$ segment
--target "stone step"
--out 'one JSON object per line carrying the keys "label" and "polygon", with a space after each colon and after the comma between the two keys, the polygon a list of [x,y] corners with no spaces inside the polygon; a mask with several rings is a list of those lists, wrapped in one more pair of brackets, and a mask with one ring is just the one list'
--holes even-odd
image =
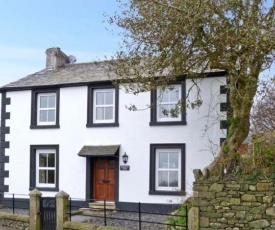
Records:
{"label": "stone step", "polygon": [[[104,202],[91,202],[93,203],[89,203],[89,208],[101,211],[102,210],[103,212],[104,208]],[[116,207],[114,202],[106,202],[105,205],[106,210],[116,210]]]}

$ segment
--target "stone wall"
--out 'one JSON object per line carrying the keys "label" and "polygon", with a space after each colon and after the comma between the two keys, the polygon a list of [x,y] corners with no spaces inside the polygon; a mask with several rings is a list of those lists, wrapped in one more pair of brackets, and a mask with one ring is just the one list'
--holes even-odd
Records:
{"label": "stone wall", "polygon": [[5,226],[15,228],[13,229],[24,230],[28,230],[29,228],[29,216],[25,215],[13,214],[0,212],[0,228],[1,230],[1,226]]}
{"label": "stone wall", "polygon": [[199,217],[198,221],[199,229],[232,229],[236,230],[241,229],[275,229],[275,208],[274,204],[275,198],[275,181],[264,178],[259,178],[256,180],[245,178],[238,178],[230,177],[221,179],[213,178],[206,178],[199,172],[200,178],[196,177],[196,180],[193,185],[193,190],[192,207],[199,209]]}

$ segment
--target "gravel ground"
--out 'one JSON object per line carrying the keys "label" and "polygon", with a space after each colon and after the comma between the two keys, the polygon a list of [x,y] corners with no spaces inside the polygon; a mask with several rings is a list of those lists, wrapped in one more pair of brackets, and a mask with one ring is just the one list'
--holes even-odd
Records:
{"label": "gravel ground", "polygon": [[[130,229],[139,229],[138,217],[138,213],[120,212],[111,212],[113,213],[108,213],[107,216],[106,224],[110,226],[114,226],[119,227]],[[163,215],[143,214],[142,213],[141,220],[143,221],[154,222],[165,223],[167,216]],[[165,225],[150,223],[146,223],[142,222],[141,225],[141,229],[144,230],[160,230],[165,229]],[[104,218],[93,217],[91,217],[86,220],[87,221],[83,221],[87,223],[92,223],[96,225],[104,225]],[[118,218],[123,220],[110,219],[113,218]],[[135,221],[130,221],[132,220],[137,220]]]}
{"label": "gravel ground", "polygon": [[[120,227],[128,229],[139,229],[138,217],[138,213],[120,212],[110,212],[112,213],[107,213],[107,225],[112,226]],[[75,216],[72,216],[72,222],[73,221],[79,221],[87,223],[91,223],[97,225],[104,225],[104,221],[103,214],[101,217],[93,217],[86,215],[79,215],[78,218],[73,218]],[[141,219],[143,221],[165,223],[167,219],[167,216],[163,215],[147,214],[142,214]],[[141,223],[141,229],[144,230],[164,230],[166,226],[166,225],[157,224],[151,223],[143,223],[145,222]],[[15,212],[17,214],[23,214],[27,215],[29,214],[29,210],[25,209],[16,209]],[[10,208],[1,208],[0,210],[1,212],[5,212],[12,213],[12,209]],[[13,230],[12,228],[4,227],[0,226],[0,230]],[[123,220],[110,219],[113,218],[118,218]],[[130,221],[132,220],[137,220],[135,221]],[[94,214],[94,216],[98,215]]]}
{"label": "gravel ground", "polygon": [[[15,209],[14,214],[16,214],[29,215],[29,210],[27,209]],[[13,213],[13,210],[11,208],[3,207],[1,208],[0,209],[1,212]],[[1,227],[0,229],[1,230]]]}

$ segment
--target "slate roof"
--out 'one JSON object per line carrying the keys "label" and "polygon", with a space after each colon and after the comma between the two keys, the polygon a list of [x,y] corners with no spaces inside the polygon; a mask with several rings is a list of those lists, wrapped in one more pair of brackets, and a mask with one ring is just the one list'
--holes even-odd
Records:
{"label": "slate roof", "polygon": [[83,146],[81,150],[79,151],[78,155],[81,156],[85,156],[83,157],[90,156],[94,157],[101,156],[115,156],[118,152],[118,148],[119,150],[120,145],[102,145],[98,146]]}
{"label": "slate roof", "polygon": [[100,62],[95,62],[72,64],[65,64],[64,66],[53,69],[44,69],[40,71],[18,80],[14,82],[8,84],[2,87],[7,89],[12,88],[21,88],[40,86],[48,86],[74,84],[103,81],[109,81],[115,79],[115,74],[109,71],[108,70],[109,65],[107,61]]}
{"label": "slate roof", "polygon": [[[69,86],[73,84],[76,85],[84,85],[88,83],[97,82],[101,82],[115,80],[116,76],[114,72],[110,71],[110,65],[108,61],[103,61],[99,62],[93,62],[70,64],[66,64],[63,66],[52,69],[47,69],[47,68],[33,74],[29,75],[14,82],[7,84],[0,88],[0,92],[2,91],[17,90],[29,89],[37,87],[54,86]],[[223,77],[226,71],[216,70],[210,70],[206,72],[214,76],[218,75]]]}

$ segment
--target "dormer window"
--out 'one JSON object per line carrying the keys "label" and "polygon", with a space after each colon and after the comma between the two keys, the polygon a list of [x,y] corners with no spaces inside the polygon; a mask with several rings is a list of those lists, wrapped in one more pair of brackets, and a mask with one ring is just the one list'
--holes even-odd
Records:
{"label": "dormer window", "polygon": [[31,128],[33,129],[46,128],[59,128],[59,89],[55,89],[51,90],[33,90],[32,95],[32,101],[31,122]]}

